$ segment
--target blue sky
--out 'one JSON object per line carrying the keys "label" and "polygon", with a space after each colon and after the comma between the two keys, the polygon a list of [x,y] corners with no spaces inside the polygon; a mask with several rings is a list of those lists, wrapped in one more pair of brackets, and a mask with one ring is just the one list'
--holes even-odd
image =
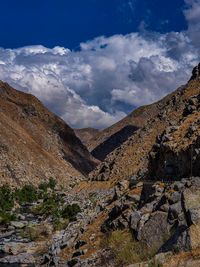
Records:
{"label": "blue sky", "polygon": [[56,0],[7,0],[1,2],[0,27],[0,79],[7,82],[17,89],[36,95],[48,107],[60,116],[71,126],[76,128],[89,127],[104,128],[116,122],[125,116],[138,106],[151,103],[161,98],[186,82],[190,77],[192,68],[200,61],[200,0],[170,0],[166,1],[154,0]]}
{"label": "blue sky", "polygon": [[170,1],[150,0],[83,0],[33,0],[7,0],[1,2],[0,29],[0,42],[2,47],[7,48],[15,48],[30,45],[43,45],[50,48],[57,46],[63,46],[72,49],[76,49],[80,43],[92,39],[101,35],[110,36],[117,34],[125,34],[138,31],[141,21],[145,23],[147,29],[151,31],[158,31],[163,33],[171,31],[179,31],[187,29],[187,25],[182,11],[185,5],[183,0]]}

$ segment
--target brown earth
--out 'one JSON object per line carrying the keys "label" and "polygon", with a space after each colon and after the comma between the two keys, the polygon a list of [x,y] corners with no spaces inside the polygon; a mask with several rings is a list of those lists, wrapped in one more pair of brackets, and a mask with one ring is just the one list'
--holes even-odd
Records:
{"label": "brown earth", "polygon": [[20,92],[12,88],[6,83],[0,82],[0,170],[0,184],[7,182],[11,184],[20,186],[25,183],[37,184],[45,181],[51,177],[55,178],[59,184],[64,185],[75,180],[83,179],[94,167],[96,164],[87,149],[75,135],[73,130],[61,119],[46,108],[37,98],[32,95]]}

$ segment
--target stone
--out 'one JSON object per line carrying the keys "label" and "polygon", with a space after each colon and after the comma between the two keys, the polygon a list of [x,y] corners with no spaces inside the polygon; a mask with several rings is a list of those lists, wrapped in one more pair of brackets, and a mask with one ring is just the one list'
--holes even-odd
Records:
{"label": "stone", "polygon": [[25,220],[25,216],[21,214],[18,214],[17,217],[18,220]]}
{"label": "stone", "polygon": [[71,267],[75,266],[79,261],[79,259],[75,258],[67,262],[68,266]]}
{"label": "stone", "polygon": [[169,235],[170,231],[170,228],[167,222],[167,213],[166,213],[158,211],[154,213],[153,213],[150,218],[143,226],[140,231],[140,233],[139,240],[140,240],[144,241],[147,245],[147,246],[150,251],[156,249],[157,249],[162,246],[164,241],[165,237]]}
{"label": "stone", "polygon": [[135,195],[137,194],[132,195],[128,194],[127,196],[126,194],[126,199],[133,202],[138,203],[140,200],[140,195]]}
{"label": "stone", "polygon": [[12,264],[16,263],[21,264],[31,264],[35,263],[35,260],[33,256],[29,253],[23,253],[19,254],[15,256],[7,256],[3,258],[0,258],[0,263],[8,264]]}
{"label": "stone", "polygon": [[184,188],[184,184],[180,182],[175,182],[174,185],[174,190],[179,191]]}
{"label": "stone", "polygon": [[85,250],[82,250],[82,255],[85,255],[86,254],[88,250],[87,249],[83,249]]}
{"label": "stone", "polygon": [[174,220],[178,218],[179,214],[182,212],[182,208],[181,201],[178,202],[172,205],[170,205],[169,210],[169,218],[170,220]]}
{"label": "stone", "polygon": [[74,252],[72,256],[72,258],[78,257],[82,255],[83,254],[79,251],[75,252]]}
{"label": "stone", "polygon": [[140,222],[141,217],[140,213],[137,211],[136,211],[132,213],[130,217],[130,228],[132,232],[136,233],[138,226],[139,220]]}
{"label": "stone", "polygon": [[[6,254],[16,255],[20,253],[28,251],[27,250],[27,245],[26,243],[12,242],[8,242],[10,243],[6,243],[1,249],[3,253],[4,252]],[[30,243],[29,246],[29,248],[31,244],[34,245],[32,244],[34,243]]]}
{"label": "stone", "polygon": [[190,190],[192,189],[186,189],[183,193],[184,207],[189,220],[191,224],[198,225],[200,225],[200,189],[199,189],[192,191]]}
{"label": "stone", "polygon": [[181,199],[181,193],[180,193],[176,191],[177,192],[172,193],[170,197],[169,196],[169,200],[168,200],[170,205],[174,204],[180,201]]}
{"label": "stone", "polygon": [[74,246],[75,249],[78,249],[86,244],[87,244],[87,242],[83,240],[79,240],[79,242],[78,240]]}
{"label": "stone", "polygon": [[128,223],[125,219],[121,218],[119,218],[117,223],[118,225],[118,227],[117,228],[121,230],[124,230],[127,226],[128,228]]}
{"label": "stone", "polygon": [[12,220],[10,224],[16,228],[19,229],[25,228],[24,227],[29,223],[25,222],[13,221]]}
{"label": "stone", "polygon": [[167,252],[165,253],[160,253],[155,255],[155,257],[154,257],[156,262],[161,263],[162,263],[162,264],[166,262],[169,257],[173,255],[172,252]]}

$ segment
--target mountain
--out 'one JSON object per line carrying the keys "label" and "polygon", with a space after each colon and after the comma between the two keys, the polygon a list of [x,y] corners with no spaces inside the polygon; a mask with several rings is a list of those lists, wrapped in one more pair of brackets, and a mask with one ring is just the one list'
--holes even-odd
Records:
{"label": "mountain", "polygon": [[[151,109],[154,111],[144,123],[142,127],[137,130],[123,143],[109,154],[108,154],[103,163],[102,163],[96,167],[98,168],[89,174],[92,179],[105,180],[109,179],[114,180],[128,179],[134,175],[137,177],[148,177],[152,179],[166,179],[167,175],[166,170],[168,167],[177,170],[172,172],[172,175],[177,174],[180,170],[179,177],[189,174],[188,168],[186,168],[191,160],[189,150],[187,153],[183,152],[186,146],[187,147],[195,141],[187,137],[186,131],[195,132],[193,127],[198,128],[198,116],[200,99],[199,95],[200,81],[200,77],[199,73],[200,65],[194,68],[192,77],[186,85],[181,87],[161,100],[151,105]],[[169,151],[168,142],[170,143],[172,137],[173,140],[174,152]],[[197,169],[198,161],[192,161],[193,166],[193,173]],[[177,155],[177,153],[184,154],[185,159],[180,159]],[[193,136],[192,133],[187,136]]]}
{"label": "mountain", "polygon": [[[0,162],[3,182],[9,182],[13,180],[24,183],[27,175],[27,182],[36,185],[39,177],[43,181],[41,174],[45,171],[51,171],[58,182],[71,182],[64,189],[49,182],[38,187],[34,186],[24,187],[20,189],[11,188],[7,185],[0,186],[0,266],[15,265],[45,266],[106,266],[163,266],[167,267],[190,266],[200,266],[200,129],[200,63],[193,71],[192,76],[188,83],[154,104],[139,109],[132,113],[134,124],[129,123],[130,119],[125,118],[120,123],[110,127],[114,137],[113,142],[121,141],[89,175],[90,179],[82,179],[80,172],[87,173],[96,165],[87,150],[69,127],[60,119],[45,108],[35,97],[17,91],[2,82],[0,87],[1,101],[1,147]],[[44,173],[47,180],[49,173]],[[109,136],[107,128],[104,132]]]}
{"label": "mountain", "polygon": [[86,147],[87,147],[87,146],[90,142],[90,140],[94,138],[97,134],[101,132],[101,130],[93,128],[92,128],[88,127],[90,128],[74,129],[74,131],[76,135]]}
{"label": "mountain", "polygon": [[141,106],[135,110],[130,114],[123,119],[111,126],[107,128],[100,132],[96,135],[88,142],[87,146],[92,155],[96,158],[102,161],[106,158],[106,156],[114,150],[121,145],[140,128],[147,122],[147,120],[154,116],[158,111],[157,105],[153,105]]}
{"label": "mountain", "polygon": [[87,149],[76,136],[71,128],[61,119],[46,108],[37,98],[32,95],[15,90],[6,83],[0,81],[0,159],[0,171],[1,183],[7,182],[14,185],[20,185],[26,183],[37,184],[51,177],[55,178],[61,184],[65,184],[77,179],[81,179],[86,175],[94,168],[96,164]]}

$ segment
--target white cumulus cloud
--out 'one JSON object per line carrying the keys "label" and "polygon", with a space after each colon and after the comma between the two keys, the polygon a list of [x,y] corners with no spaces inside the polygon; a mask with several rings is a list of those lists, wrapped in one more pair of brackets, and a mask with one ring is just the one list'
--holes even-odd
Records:
{"label": "white cumulus cloud", "polygon": [[51,49],[41,45],[24,47],[16,49],[8,49],[0,48],[0,79],[7,82],[17,89],[36,95],[48,107],[64,119],[71,126],[76,128],[87,127],[91,127],[104,128],[114,123],[124,117],[130,110],[135,108],[140,105],[148,104],[161,98],[186,82],[190,77],[192,69],[199,61],[199,42],[200,38],[196,38],[195,33],[199,36],[198,28],[199,30],[200,1],[190,0],[185,0],[187,7],[184,13],[188,23],[188,31],[182,32],[172,32],[164,34],[143,32],[143,33],[133,33],[125,35],[116,35],[109,37],[101,36],[93,40],[80,44],[80,51],[71,51],[66,48],[57,46]]}

